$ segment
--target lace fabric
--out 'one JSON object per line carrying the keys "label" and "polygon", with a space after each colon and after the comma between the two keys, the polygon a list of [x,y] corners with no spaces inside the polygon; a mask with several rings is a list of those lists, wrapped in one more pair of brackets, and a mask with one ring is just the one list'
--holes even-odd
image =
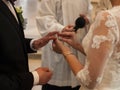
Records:
{"label": "lace fabric", "polygon": [[103,11],[98,14],[96,18],[96,20],[91,27],[88,33],[84,39],[83,42],[83,46],[85,50],[87,56],[86,57],[86,63],[84,69],[78,72],[77,77],[80,82],[82,85],[82,90],[120,90],[120,86],[117,84],[120,83],[120,42],[119,38],[120,30],[120,22],[119,24],[120,20],[118,13],[119,11],[120,13],[120,7],[116,7],[108,11]]}

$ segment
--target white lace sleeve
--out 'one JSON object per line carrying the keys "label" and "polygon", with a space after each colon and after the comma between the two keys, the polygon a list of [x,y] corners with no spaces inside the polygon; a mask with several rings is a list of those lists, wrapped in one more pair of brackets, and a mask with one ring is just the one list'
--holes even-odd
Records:
{"label": "white lace sleeve", "polygon": [[[101,82],[103,78],[104,71],[108,61],[109,61],[109,57],[110,58],[116,43],[119,41],[117,37],[118,37],[118,26],[117,26],[115,18],[107,12],[102,12],[96,17],[96,21],[93,23],[92,28],[93,29],[89,29],[93,31],[91,37],[89,38],[90,40],[88,47],[88,49],[86,55],[87,55],[86,58],[86,62],[85,66],[82,70],[77,73],[77,77],[81,83],[83,85],[88,88],[94,88],[101,83]],[[89,32],[88,33],[89,35]]]}

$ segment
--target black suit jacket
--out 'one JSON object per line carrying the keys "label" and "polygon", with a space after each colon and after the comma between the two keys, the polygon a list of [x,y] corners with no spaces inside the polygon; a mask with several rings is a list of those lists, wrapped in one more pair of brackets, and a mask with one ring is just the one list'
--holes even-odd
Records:
{"label": "black suit jacket", "polygon": [[18,16],[18,18],[19,22],[17,22],[14,16],[8,8],[4,3],[2,0],[0,0],[0,90],[31,90],[31,89],[33,85],[33,77],[32,73],[29,72],[28,65],[28,58],[27,53],[33,51],[30,48],[30,39],[25,39],[24,37],[23,28]]}

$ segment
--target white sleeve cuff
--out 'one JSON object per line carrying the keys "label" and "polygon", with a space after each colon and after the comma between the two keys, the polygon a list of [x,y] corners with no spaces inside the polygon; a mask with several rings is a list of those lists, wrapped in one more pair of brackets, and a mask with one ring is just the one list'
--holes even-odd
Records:
{"label": "white sleeve cuff", "polygon": [[36,39],[32,39],[30,43],[30,47],[33,51],[37,51],[37,49],[33,48],[33,46],[32,45],[35,40],[38,40]]}
{"label": "white sleeve cuff", "polygon": [[34,79],[34,83],[32,84],[37,85],[39,82],[39,76],[37,72],[38,71],[34,71],[32,72]]}

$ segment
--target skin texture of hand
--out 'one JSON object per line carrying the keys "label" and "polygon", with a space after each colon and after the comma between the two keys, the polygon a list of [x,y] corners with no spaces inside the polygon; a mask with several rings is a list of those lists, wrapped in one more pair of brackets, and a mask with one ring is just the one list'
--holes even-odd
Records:
{"label": "skin texture of hand", "polygon": [[64,53],[63,54],[67,52],[71,52],[70,49],[70,48],[63,44],[63,42],[58,39],[57,39],[52,42],[56,45],[56,49],[57,48],[62,52],[60,53]]}
{"label": "skin texture of hand", "polygon": [[42,47],[46,45],[50,40],[55,40],[56,38],[56,34],[59,32],[56,31],[54,31],[47,34],[47,35],[42,38],[38,39],[34,41],[32,47],[33,45],[33,49],[34,48],[37,50]]}
{"label": "skin texture of hand", "polygon": [[39,76],[39,85],[41,85],[45,84],[51,79],[52,75],[52,71],[51,71],[47,68],[39,68],[35,70],[35,72],[36,70]]}
{"label": "skin texture of hand", "polygon": [[[58,39],[54,40],[53,43],[53,50],[56,52],[61,54],[62,53],[66,51],[70,51],[70,49],[62,43],[66,42],[62,39],[64,36],[63,34],[62,36],[62,33],[66,33],[73,32],[75,30],[73,28],[75,27],[73,25],[69,25],[65,27],[64,27],[60,35],[60,33],[58,33]],[[65,38],[69,39],[70,38],[69,35],[65,35],[65,37]],[[59,38],[59,36],[60,36],[60,37]]]}
{"label": "skin texture of hand", "polygon": [[64,27],[62,31],[63,32],[67,31],[68,32],[75,31],[73,30],[74,26],[73,25],[69,25],[65,27]]}
{"label": "skin texture of hand", "polygon": [[62,53],[60,48],[58,48],[58,47],[54,41],[56,40],[54,40],[52,44],[53,51],[59,54],[61,54]]}
{"label": "skin texture of hand", "polygon": [[72,29],[68,30],[65,30],[61,33],[59,33],[59,38],[60,36],[61,41],[65,42],[74,48],[78,50],[84,54],[85,54],[83,49],[81,43],[78,42],[76,37],[76,33],[72,31]]}
{"label": "skin texture of hand", "polygon": [[76,33],[71,30],[65,30],[61,33],[59,33],[60,40],[64,42],[65,42],[73,47],[73,48],[78,49],[76,47],[78,44],[76,37]]}
{"label": "skin texture of hand", "polygon": [[[75,31],[73,29],[73,25],[69,25],[67,26],[64,28],[63,28],[62,32],[70,32]],[[55,52],[61,54],[61,52],[62,54],[61,49],[59,49],[57,45],[55,45],[57,44],[53,42],[52,47]],[[61,37],[58,37],[59,40],[61,40]],[[63,43],[63,42],[62,41],[62,43]]]}

